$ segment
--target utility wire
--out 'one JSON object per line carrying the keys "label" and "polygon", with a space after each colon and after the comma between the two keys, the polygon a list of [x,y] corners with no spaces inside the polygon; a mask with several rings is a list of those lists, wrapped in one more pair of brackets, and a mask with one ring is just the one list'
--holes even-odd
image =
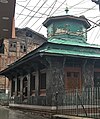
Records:
{"label": "utility wire", "polygon": [[94,5],[94,6],[78,14],[76,14],[74,15],[79,15],[89,11],[96,7],[96,5]]}
{"label": "utility wire", "polygon": [[[47,10],[43,13],[45,14],[50,8],[52,6],[53,6],[51,10],[48,15],[51,15],[49,14],[53,11],[52,10],[54,7],[57,1],[58,0],[56,0],[50,5],[51,6],[47,8],[49,9],[45,9]],[[41,19],[39,18],[30,28],[34,27],[32,26],[34,25]],[[42,14],[41,17],[43,16]]]}
{"label": "utility wire", "polygon": [[[84,2],[85,0],[83,0],[72,6],[69,8],[72,8]],[[30,12],[36,12],[27,8],[27,7],[24,7],[24,6],[20,5],[21,6],[24,7],[26,9],[30,10]],[[57,11],[59,8],[56,8],[56,10],[54,11],[52,14],[54,14],[55,13],[55,11]],[[40,13],[38,12],[38,13],[44,15],[44,13]],[[45,14],[46,16],[49,16],[49,15]],[[65,1],[64,1],[65,2]],[[18,4],[19,5],[19,4]],[[62,6],[62,5],[61,5]],[[28,15],[27,15],[28,16]],[[24,20],[23,21],[24,21]],[[22,22],[21,22],[22,23]],[[20,25],[19,25],[20,26]]]}
{"label": "utility wire", "polygon": [[43,26],[42,23],[38,31],[39,33],[42,28]]}
{"label": "utility wire", "polygon": [[[81,1],[76,4],[72,6],[69,7],[72,8],[86,1],[84,0]],[[52,16],[58,9],[60,8],[56,8],[57,9],[53,12]],[[60,6],[62,6],[65,1],[62,3],[61,4]],[[40,26],[36,29],[40,28],[41,24]]]}
{"label": "utility wire", "polygon": [[22,21],[18,26],[19,27],[29,16],[37,6],[41,1],[42,0],[39,0],[37,3],[29,13]]}
{"label": "utility wire", "polygon": [[[91,38],[94,33],[94,29],[95,30],[94,28],[89,38],[90,40]],[[99,20],[100,21],[100,19],[96,21],[96,24]],[[96,25],[94,24],[94,26],[98,26]],[[94,42],[94,41],[93,40],[93,42]]]}
{"label": "utility wire", "polygon": [[[55,11],[51,14],[51,16],[64,4],[66,0],[63,0],[65,1],[61,3],[60,6],[57,7]],[[41,25],[36,29],[40,28],[39,31],[41,30]],[[48,14],[48,16],[49,16],[49,15]],[[43,25],[42,24],[42,26],[43,26]]]}
{"label": "utility wire", "polygon": [[85,1],[86,0],[83,0],[77,3],[72,6],[70,6],[70,9],[78,5],[79,5]]}
{"label": "utility wire", "polygon": [[[95,39],[99,37],[100,35],[98,35],[100,31],[100,27],[96,34],[93,41],[92,40],[92,44],[95,40]],[[99,20],[96,22],[100,21],[100,18]],[[100,23],[99,22],[99,24],[100,24]]]}
{"label": "utility wire", "polygon": [[[95,25],[91,27],[91,28],[86,31],[87,32],[97,27],[98,26],[100,27],[100,24],[98,24],[97,22],[94,22],[92,20],[88,19],[88,21],[92,22]],[[79,2],[73,5],[74,5],[69,7],[69,9],[72,9],[73,8],[73,9],[77,9],[75,7],[82,4],[83,2],[85,2],[86,0],[82,0]],[[84,11],[76,15],[82,14],[87,12],[91,10],[94,10],[95,6],[92,7],[91,8],[88,8],[88,9],[87,8],[82,8],[87,10]],[[26,8],[23,6],[22,5],[19,5],[19,6],[22,6],[24,8],[35,13],[37,13],[37,11],[33,11],[27,7]],[[44,15],[47,17],[50,16],[50,15],[44,13],[42,13],[38,11],[39,14]],[[37,29],[41,30],[42,27],[42,25],[38,27]],[[59,8],[58,9],[56,8],[57,10],[55,10],[55,12],[52,13],[52,14],[50,12],[51,16],[53,15],[53,13],[55,13]],[[31,16],[29,15],[29,16],[27,15],[25,15],[31,18],[35,17],[35,16]],[[100,16],[96,16],[92,18],[96,18]],[[57,2],[59,2],[58,0]],[[53,9],[51,11],[53,11]],[[19,16],[21,15],[19,14]],[[40,17],[43,18],[43,17]],[[25,0],[24,0],[25,1]],[[27,1],[27,0],[26,1]],[[63,3],[64,4],[64,3]],[[49,6],[50,7],[50,6]],[[40,8],[40,7],[39,7]],[[43,8],[43,7],[42,7]],[[81,9],[81,8],[80,8]]]}
{"label": "utility wire", "polygon": [[66,0],[63,0],[65,1],[61,3],[59,7],[58,5],[58,9],[57,7],[56,10],[50,15],[52,16],[60,7],[64,4]]}
{"label": "utility wire", "polygon": [[[86,30],[86,31],[79,34],[80,35],[81,35],[88,32],[93,29],[99,26],[100,28],[100,24],[98,24],[88,19],[90,21],[95,24],[90,28]],[[99,21],[99,20],[98,19],[98,21]],[[94,41],[93,40],[93,42],[94,42]]]}
{"label": "utility wire", "polygon": [[95,19],[99,17],[100,17],[100,15],[98,16],[90,17],[86,17],[89,18]]}
{"label": "utility wire", "polygon": [[91,22],[97,26],[99,26],[100,28],[100,24],[97,23],[89,19],[85,18],[86,19]]}
{"label": "utility wire", "polygon": [[[35,12],[37,11],[34,11],[26,7],[26,8],[24,6],[17,3],[17,5],[18,5],[26,9],[29,11]],[[40,12],[38,12],[38,14],[41,14],[47,16],[49,15],[45,14],[44,14]]]}
{"label": "utility wire", "polygon": [[21,13],[22,15],[22,13],[31,1],[32,0],[29,0],[25,7],[24,7],[20,13],[17,17],[16,20],[17,20],[20,15]]}
{"label": "utility wire", "polygon": [[[51,16],[63,5],[66,1],[66,0],[62,3],[61,3],[59,7],[57,8],[56,9],[51,15]],[[69,8],[72,8],[84,2],[86,0],[83,0],[74,5]],[[41,25],[36,29],[40,28],[39,31],[41,30]]]}
{"label": "utility wire", "polygon": [[[45,17],[34,16],[34,18],[43,18]],[[20,14],[22,16],[23,16],[27,17],[27,16],[27,15],[24,14]],[[28,17],[29,17],[33,17],[30,15],[29,14]],[[15,13],[18,14],[19,16],[19,14],[20,13]],[[22,19],[23,19],[23,18],[22,17]]]}
{"label": "utility wire", "polygon": [[48,15],[50,16],[51,13],[55,6],[57,2],[57,0],[55,0],[54,4],[51,9],[51,10]]}
{"label": "utility wire", "polygon": [[27,0],[23,1],[16,1],[19,2],[26,2]]}
{"label": "utility wire", "polygon": [[[50,14],[55,6],[57,2],[57,0],[55,0],[55,2],[51,10],[48,15],[50,16]],[[37,29],[39,28],[38,32],[40,32],[41,28],[42,30],[43,25],[41,24]]]}
{"label": "utility wire", "polygon": [[96,37],[97,39],[100,35],[98,35],[100,31],[100,28],[99,28],[95,36],[93,42],[92,40],[92,44],[96,39]]}
{"label": "utility wire", "polygon": [[25,27],[28,23],[29,25],[29,23],[35,15],[36,14],[37,14],[39,10],[43,7],[48,0],[45,0],[38,10],[34,13],[34,14],[24,25]]}

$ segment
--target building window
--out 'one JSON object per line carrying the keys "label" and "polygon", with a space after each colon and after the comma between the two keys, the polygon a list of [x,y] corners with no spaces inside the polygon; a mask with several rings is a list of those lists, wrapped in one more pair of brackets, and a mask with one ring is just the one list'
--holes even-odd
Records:
{"label": "building window", "polygon": [[43,73],[39,76],[41,76],[40,79],[40,89],[46,89],[46,73]]}
{"label": "building window", "polygon": [[67,72],[67,77],[71,77],[71,72]]}
{"label": "building window", "polygon": [[45,96],[46,94],[46,73],[40,73],[40,96]]}
{"label": "building window", "polygon": [[9,43],[9,51],[12,52],[16,52],[17,48],[17,43],[14,41],[15,42],[11,41]]}
{"label": "building window", "polygon": [[28,52],[27,51],[26,43],[20,43],[20,51],[24,53],[24,52]]}
{"label": "building window", "polygon": [[32,33],[30,32],[26,32],[26,36],[29,37],[33,38],[32,37]]}

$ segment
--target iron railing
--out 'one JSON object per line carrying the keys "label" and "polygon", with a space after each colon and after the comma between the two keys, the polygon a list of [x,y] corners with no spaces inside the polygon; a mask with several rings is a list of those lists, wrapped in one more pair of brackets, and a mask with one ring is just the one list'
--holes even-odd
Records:
{"label": "iron railing", "polygon": [[98,119],[100,119],[100,87],[94,87],[92,88],[87,88],[79,90],[80,89],[70,90],[66,90],[60,91],[59,92],[60,88],[57,92],[53,90],[53,92],[46,91],[46,94],[42,96],[40,95],[37,96],[33,95],[35,96],[30,95],[30,97],[28,97],[23,100],[24,99],[20,96],[17,96],[11,99],[10,102],[11,103],[23,104],[34,105],[54,107],[53,109],[56,109],[54,110],[56,114],[72,115],[77,116],[94,117]]}
{"label": "iron railing", "polygon": [[[62,92],[57,93],[55,98],[57,103],[55,104],[57,104],[56,107],[56,112],[61,114],[74,115],[81,116],[90,117],[94,117],[100,119],[100,87],[95,87],[97,88],[89,88],[81,90],[75,89],[77,90],[67,90],[65,91],[66,95],[66,96],[63,95],[62,94],[64,93]],[[61,100],[60,97],[61,99],[61,95],[62,95],[62,100],[62,101]],[[61,103],[61,102],[62,102],[62,106]],[[60,103],[59,101],[60,100]]]}
{"label": "iron railing", "polygon": [[0,104],[3,105],[8,105],[9,103],[9,95],[4,93],[0,93]]}

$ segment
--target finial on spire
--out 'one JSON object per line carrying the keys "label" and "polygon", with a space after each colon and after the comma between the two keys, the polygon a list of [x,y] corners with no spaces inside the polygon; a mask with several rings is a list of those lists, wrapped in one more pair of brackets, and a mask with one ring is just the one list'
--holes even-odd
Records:
{"label": "finial on spire", "polygon": [[66,14],[67,14],[69,10],[67,6],[67,4],[65,10]]}

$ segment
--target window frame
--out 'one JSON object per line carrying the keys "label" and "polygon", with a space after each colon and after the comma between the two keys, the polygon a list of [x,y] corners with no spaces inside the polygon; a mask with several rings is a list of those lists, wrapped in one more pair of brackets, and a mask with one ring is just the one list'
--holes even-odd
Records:
{"label": "window frame", "polygon": [[[46,96],[46,70],[44,69],[40,71],[39,86],[40,92],[40,96]],[[45,80],[45,86],[41,87],[41,83],[44,82],[41,80]],[[42,78],[41,75],[45,75],[45,79],[40,79]]]}
{"label": "window frame", "polygon": [[[25,42],[21,42],[20,45],[20,52],[25,53],[27,52],[27,44]],[[25,50],[25,51],[24,52],[24,50]]]}
{"label": "window frame", "polygon": [[12,52],[16,52],[17,50],[17,42],[15,41],[9,41],[9,51]]}

